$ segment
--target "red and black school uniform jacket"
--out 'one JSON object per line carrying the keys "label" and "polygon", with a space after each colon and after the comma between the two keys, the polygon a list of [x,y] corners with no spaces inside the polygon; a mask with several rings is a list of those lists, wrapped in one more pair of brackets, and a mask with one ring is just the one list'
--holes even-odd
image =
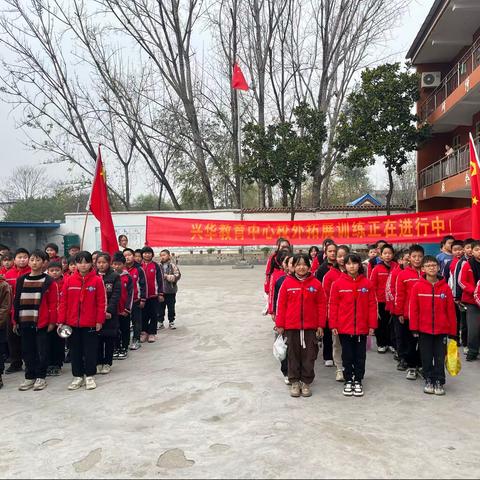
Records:
{"label": "red and black school uniform jacket", "polygon": [[404,268],[404,267],[397,264],[396,267],[391,270],[385,288],[386,307],[386,311],[390,312],[393,315],[395,311],[396,282],[399,274]]}
{"label": "red and black school uniform jacket", "polygon": [[337,330],[339,334],[354,335],[368,335],[370,329],[375,329],[378,325],[378,312],[376,296],[371,282],[363,275],[358,275],[355,279],[346,273],[342,273],[338,279],[333,283],[330,296],[329,309],[329,327]]}
{"label": "red and black school uniform jacket", "polygon": [[326,299],[324,291],[320,281],[311,274],[303,280],[291,275],[286,277],[279,291],[277,306],[277,313],[275,321],[277,327],[289,330],[308,330],[321,328],[325,328],[326,324]]}
{"label": "red and black school uniform jacket", "polygon": [[455,267],[455,269],[449,283],[452,289],[453,296],[457,301],[461,301],[463,290],[459,283],[459,279],[460,273],[464,263],[470,260],[465,256],[460,258]]}
{"label": "red and black school uniform jacket", "polygon": [[14,315],[13,320],[15,324],[30,323],[35,323],[38,329],[46,328],[50,324],[56,324],[58,316],[58,306],[59,298],[58,287],[55,281],[45,273],[38,275],[27,274],[18,278],[16,284],[16,291],[13,304],[14,308]]}
{"label": "red and black school uniform jacket", "polygon": [[463,263],[458,278],[458,282],[462,290],[461,302],[464,303],[476,305],[474,297],[474,292],[477,284],[472,267],[472,262],[477,262],[473,257]]}
{"label": "red and black school uniform jacket", "polygon": [[317,254],[312,261],[310,270],[313,275],[315,275],[316,272],[320,265],[319,256],[319,254]]}
{"label": "red and black school uniform jacket", "polygon": [[413,285],[410,297],[409,310],[409,327],[411,331],[435,335],[447,335],[456,336],[457,332],[457,325],[455,307],[453,296],[450,288],[444,279],[440,279],[434,284],[423,278],[422,278]]}
{"label": "red and black school uniform jacket", "polygon": [[268,297],[268,314],[272,314],[275,313],[275,286],[278,279],[286,275],[284,269],[274,269],[270,277],[270,285]]}
{"label": "red and black school uniform jacket", "polygon": [[280,289],[287,275],[281,276],[283,277],[278,278],[275,284],[274,291],[273,310],[273,314],[276,314],[277,309],[278,297]]}
{"label": "red and black school uniform jacket", "polygon": [[156,297],[161,294],[163,294],[163,277],[162,270],[159,264],[152,260],[151,262],[142,262],[142,268],[145,272],[146,288],[146,293],[147,299]]}
{"label": "red and black school uniform jacket", "polygon": [[277,253],[274,253],[268,258],[265,273],[264,287],[264,291],[268,296],[270,289],[270,278],[271,272],[272,262],[276,254]]}
{"label": "red and black school uniform jacket", "polygon": [[118,314],[130,314],[132,307],[133,301],[134,287],[132,278],[127,270],[123,270],[120,275],[121,289],[121,294],[120,299],[118,305]]}
{"label": "red and black school uniform jacket", "polygon": [[327,302],[327,306],[330,298],[331,289],[334,282],[340,277],[342,272],[337,268],[334,267],[329,270],[326,274],[323,279],[322,285],[324,289],[326,296]]}
{"label": "red and black school uniform jacket", "polygon": [[[11,289],[12,293],[12,299],[16,298],[15,297],[16,289],[16,285],[17,279],[21,276],[28,274],[31,270],[29,266],[25,267],[26,268],[19,269],[15,266],[14,266],[8,270],[4,277]],[[12,300],[11,314],[11,318],[13,321],[14,315],[13,301]]]}
{"label": "red and black school uniform jacket", "polygon": [[0,275],[4,276],[7,272],[8,270],[10,270],[5,267],[1,267],[0,270]]}
{"label": "red and black school uniform jacket", "polygon": [[382,261],[373,268],[370,278],[368,277],[372,283],[377,299],[378,303],[386,303],[386,287],[388,278],[392,272],[398,265],[397,263],[392,261],[389,265]]}
{"label": "red and black school uniform jacket", "polygon": [[106,312],[111,315],[111,319],[105,319],[102,330],[99,332],[103,336],[117,336],[119,328],[118,307],[121,295],[121,282],[120,275],[111,268],[105,273],[99,273],[99,275],[103,280],[107,298],[107,303]]}
{"label": "red and black school uniform jacket", "polygon": [[327,259],[325,259],[321,265],[316,269],[315,276],[320,282],[323,282],[323,279],[328,272],[333,266],[333,264],[329,263]]}
{"label": "red and black school uniform jacket", "polygon": [[133,303],[137,303],[141,301],[145,301],[147,297],[146,282],[145,273],[140,263],[135,262],[131,267],[127,267],[127,271],[132,278],[133,286]]}
{"label": "red and black school uniform jacket", "polygon": [[78,271],[66,278],[63,287],[63,293],[60,300],[59,317],[59,323],[68,325],[72,327],[85,328],[94,328],[97,323],[104,324],[105,320],[106,306],[106,293],[104,284],[102,278],[93,270],[83,277]]}
{"label": "red and black school uniform jacket", "polygon": [[61,257],[57,255],[57,256],[52,257],[50,258],[49,256],[48,261],[49,262],[57,262],[61,264]]}
{"label": "red and black school uniform jacket", "polygon": [[398,274],[395,289],[395,299],[394,314],[408,319],[409,311],[409,304],[411,291],[414,284],[422,278],[422,274],[411,266],[407,266]]}

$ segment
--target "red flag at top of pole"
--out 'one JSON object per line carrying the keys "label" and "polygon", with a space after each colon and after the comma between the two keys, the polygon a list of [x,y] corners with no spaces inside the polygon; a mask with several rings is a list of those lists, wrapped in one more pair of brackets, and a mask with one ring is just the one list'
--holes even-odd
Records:
{"label": "red flag at top of pole", "polygon": [[232,83],[232,88],[238,90],[242,90],[246,91],[249,90],[249,87],[242,72],[242,71],[237,63],[235,63],[233,68]]}
{"label": "red flag at top of pole", "polygon": [[480,239],[480,176],[479,178],[480,165],[477,151],[473,139],[471,132],[469,141],[470,151],[470,178],[472,198],[472,237],[476,239]]}
{"label": "red flag at top of pole", "polygon": [[100,145],[99,147],[95,173],[92,185],[92,190],[87,208],[96,218],[100,222],[101,242],[102,251],[112,255],[118,250],[118,246],[109,203],[108,196],[105,171],[101,156]]}

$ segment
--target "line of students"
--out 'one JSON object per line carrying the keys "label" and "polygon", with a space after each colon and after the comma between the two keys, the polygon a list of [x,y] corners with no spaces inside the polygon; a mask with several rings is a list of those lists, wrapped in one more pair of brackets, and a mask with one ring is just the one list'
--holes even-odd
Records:
{"label": "line of students", "polygon": [[[425,255],[421,245],[414,245],[396,255],[392,246],[381,240],[375,247],[376,257],[371,257],[365,269],[359,256],[350,252],[348,246],[338,246],[329,242],[323,252],[313,252],[322,256],[315,271],[309,255],[302,254],[292,255],[290,244],[282,238],[267,267],[265,285],[269,285],[269,311],[275,324],[276,331],[287,339],[288,355],[280,367],[293,396],[310,396],[315,362],[318,352],[318,339],[322,338],[325,366],[336,366],[336,380],[344,382],[343,396],[362,396],[368,334],[376,337],[378,354],[393,351],[399,371],[407,371],[406,378],[414,381],[421,372],[425,380],[424,393],[443,395],[445,382],[444,361],[447,336],[462,341],[462,318],[455,309],[461,310],[465,302],[478,327],[480,318],[480,242],[466,241],[465,252],[473,251],[473,259],[463,258],[463,242],[456,241],[455,245],[462,243],[462,249],[454,249],[454,258],[447,259],[443,266],[453,272],[449,285],[441,274],[442,264],[434,257]],[[478,329],[469,328],[467,360],[478,356]],[[464,301],[471,291],[471,303]],[[457,293],[455,299],[452,293],[454,285]],[[459,289],[463,289],[462,298],[458,297]],[[458,276],[459,286],[453,283]],[[466,294],[464,287],[468,282]]]}
{"label": "line of students", "polygon": [[[169,250],[162,250],[159,264],[153,260],[154,253],[150,246],[136,252],[128,248],[111,256],[103,252],[70,251],[76,256],[65,263],[58,257],[58,246],[49,243],[44,251],[36,249],[31,253],[20,247],[13,255],[7,251],[3,252],[0,276],[0,389],[3,385],[4,361],[8,354],[10,365],[5,373],[14,373],[22,370],[22,361],[25,365],[25,379],[18,390],[43,390],[46,386],[46,376],[59,376],[63,364],[71,361],[73,378],[68,390],[76,390],[85,385],[87,390],[96,389],[95,374],[110,374],[114,358],[121,360],[128,357],[128,349],[137,350],[143,342],[155,343],[159,320],[161,329],[168,308],[169,329],[175,329],[175,309],[177,285],[181,275],[177,266],[171,262]],[[67,340],[68,353],[65,359],[65,339],[58,335],[65,325],[71,334]]]}

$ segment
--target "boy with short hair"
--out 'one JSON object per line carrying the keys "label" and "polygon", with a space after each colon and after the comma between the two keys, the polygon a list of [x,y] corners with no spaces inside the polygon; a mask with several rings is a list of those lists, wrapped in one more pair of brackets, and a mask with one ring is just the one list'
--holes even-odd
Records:
{"label": "boy with short hair", "polygon": [[6,252],[2,257],[1,262],[0,275],[4,275],[13,267],[14,263],[14,257],[12,253],[10,252]]}
{"label": "boy with short hair", "polygon": [[62,259],[58,256],[59,246],[54,243],[48,243],[45,247],[45,251],[48,257],[48,261],[50,262],[54,261],[56,262],[60,262],[61,260]]}
{"label": "boy with short hair", "polygon": [[460,240],[455,240],[452,244],[451,248],[452,254],[452,259],[448,261],[444,264],[443,270],[440,271],[440,273],[445,279],[448,284],[452,287],[452,283],[451,279],[454,274],[456,266],[460,260],[464,255],[464,242]]}
{"label": "boy with short hair", "polygon": [[[142,250],[142,256],[143,258],[142,267],[145,273],[147,296],[147,300],[143,312],[142,327],[142,331],[140,339],[142,343],[148,340],[149,343],[154,343],[156,340],[157,327],[158,323],[159,303],[164,301],[163,288],[163,277],[161,268],[153,259],[154,253],[151,247],[146,246]],[[163,328],[163,323],[160,328]]]}
{"label": "boy with short hair", "polygon": [[135,262],[136,262],[141,265],[143,262],[143,250],[141,249],[136,249],[134,252],[134,258]]}
{"label": "boy with short hair", "polygon": [[[5,373],[9,374],[18,372],[22,370],[22,358],[21,339],[13,330],[14,323],[13,320],[13,299],[12,301],[11,317],[7,329],[7,335],[9,354],[11,362],[9,368],[6,369]],[[23,275],[30,273],[29,260],[30,255],[29,251],[23,248],[18,248],[14,254],[14,265],[5,275],[5,279],[11,288],[12,294],[12,299],[15,298],[16,286],[17,279]]]}
{"label": "boy with short hair", "polygon": [[406,378],[409,380],[416,380],[417,376],[417,369],[420,365],[417,350],[417,340],[413,335],[409,327],[409,306],[411,291],[413,286],[422,276],[422,266],[424,255],[424,250],[422,246],[415,244],[409,248],[409,265],[400,272],[397,277],[395,289],[395,303],[394,310],[399,322],[399,337],[398,354],[401,366],[405,366],[407,371]]}
{"label": "boy with short hair", "polygon": [[422,263],[422,270],[426,276],[413,284],[410,297],[409,308],[409,325],[413,335],[419,339],[419,346],[425,383],[424,392],[427,394],[444,395],[445,373],[444,363],[446,348],[447,336],[457,336],[455,309],[452,292],[444,278],[439,278],[440,264],[434,256],[425,256]]}
{"label": "boy with short hair", "polygon": [[178,291],[178,286],[177,284],[181,277],[181,274],[178,266],[171,261],[171,256],[169,250],[165,249],[160,252],[160,259],[163,276],[164,292],[165,301],[160,303],[160,324],[163,325],[165,317],[165,313],[168,307],[168,313],[169,329],[176,329],[175,324],[175,313],[176,295]]}
{"label": "boy with short hair", "polygon": [[120,275],[121,292],[118,308],[119,322],[120,331],[116,344],[116,351],[114,354],[114,358],[121,360],[127,358],[130,341],[130,323],[134,291],[132,278],[126,268],[126,260],[123,252],[116,252],[113,257],[112,263],[112,267],[116,273]]}
{"label": "boy with short hair", "polygon": [[435,257],[439,261],[440,267],[440,271],[442,271],[446,263],[453,259],[452,250],[452,245],[455,239],[452,235],[447,235],[441,240],[440,247],[440,253]]}
{"label": "boy with short hair", "polygon": [[126,248],[123,252],[126,263],[125,263],[127,271],[131,276],[133,283],[133,300],[131,312],[131,318],[133,330],[132,342],[130,346],[130,350],[136,350],[141,347],[140,339],[142,327],[142,313],[144,309],[146,301],[146,285],[145,274],[141,265],[135,261],[135,253],[131,248]]}
{"label": "boy with short hair", "polygon": [[[47,376],[56,376],[60,375],[62,366],[63,366],[65,354],[65,339],[61,337],[57,334],[56,330],[53,330],[47,333],[48,341],[48,361]],[[54,280],[58,287],[59,297],[61,297],[63,288],[64,279],[61,262],[52,261],[47,264],[47,274]]]}
{"label": "boy with short hair", "polygon": [[48,333],[56,330],[58,303],[58,287],[54,280],[44,272],[45,261],[47,260],[47,254],[41,250],[34,250],[29,258],[30,273],[19,277],[16,284],[16,290],[14,300],[14,312],[15,330],[19,331],[21,336],[22,356],[25,366],[25,379],[19,388],[20,392],[32,389],[37,390],[43,390],[47,385],[45,380],[48,366]]}
{"label": "boy with short hair", "polygon": [[11,314],[11,304],[12,302],[11,289],[7,282],[0,276],[0,388],[3,388],[3,383],[2,376],[4,372],[4,358],[7,352],[7,327]]}
{"label": "boy with short hair", "polygon": [[71,259],[75,259],[76,255],[80,252],[80,246],[78,245],[72,245],[68,250],[68,258]]}

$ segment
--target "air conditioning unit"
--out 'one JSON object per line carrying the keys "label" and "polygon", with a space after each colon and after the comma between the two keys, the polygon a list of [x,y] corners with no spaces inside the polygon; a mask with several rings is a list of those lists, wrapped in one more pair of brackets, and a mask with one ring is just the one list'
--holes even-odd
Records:
{"label": "air conditioning unit", "polygon": [[441,83],[441,72],[423,72],[421,78],[421,87],[424,88],[438,87]]}

